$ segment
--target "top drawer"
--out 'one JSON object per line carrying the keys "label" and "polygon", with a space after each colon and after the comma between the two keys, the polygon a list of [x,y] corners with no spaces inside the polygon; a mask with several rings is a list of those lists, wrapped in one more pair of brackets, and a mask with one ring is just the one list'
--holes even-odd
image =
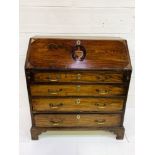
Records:
{"label": "top drawer", "polygon": [[54,72],[38,73],[34,73],[34,81],[37,82],[95,82],[112,83],[120,83],[124,82],[125,78],[124,80],[123,72],[111,72],[107,71],[97,72],[93,71],[95,72],[79,71],[80,72],[76,71],[75,72],[71,71],[73,72]]}

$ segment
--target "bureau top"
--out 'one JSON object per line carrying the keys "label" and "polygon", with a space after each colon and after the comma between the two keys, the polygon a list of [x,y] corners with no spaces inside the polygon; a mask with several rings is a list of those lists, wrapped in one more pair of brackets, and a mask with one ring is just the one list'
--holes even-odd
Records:
{"label": "bureau top", "polygon": [[119,70],[127,69],[131,70],[131,64],[127,45],[127,41],[122,39],[116,40],[118,39],[102,39],[98,40],[94,39],[73,39],[53,38],[31,38],[29,44],[26,61],[25,65],[25,69],[36,69],[43,70],[41,69],[54,70],[106,70],[121,69]]}

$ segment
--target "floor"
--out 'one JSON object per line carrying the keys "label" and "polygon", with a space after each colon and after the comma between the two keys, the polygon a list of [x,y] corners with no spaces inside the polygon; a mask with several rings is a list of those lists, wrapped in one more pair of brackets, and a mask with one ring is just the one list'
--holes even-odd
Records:
{"label": "floor", "polygon": [[[24,67],[24,64],[23,57],[20,57],[20,106],[19,104],[20,110],[20,155],[88,155],[134,155],[134,106],[127,106],[124,123],[124,125],[126,129],[124,140],[116,140],[114,134],[109,132],[101,131],[58,131],[60,132],[55,131],[47,132],[40,135],[38,141],[32,141],[30,137],[30,132],[31,122],[29,108],[28,99],[26,90],[26,86],[23,65]],[[129,102],[133,101],[133,99],[129,99],[128,102]]]}

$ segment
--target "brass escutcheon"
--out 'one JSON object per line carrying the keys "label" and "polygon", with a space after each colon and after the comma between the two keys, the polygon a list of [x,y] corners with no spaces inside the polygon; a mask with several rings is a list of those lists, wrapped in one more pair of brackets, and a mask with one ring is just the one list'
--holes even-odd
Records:
{"label": "brass escutcheon", "polygon": [[80,45],[81,43],[80,39],[79,41],[78,39],[76,42],[76,45]]}
{"label": "brass escutcheon", "polygon": [[78,73],[77,76],[77,80],[80,80],[81,78],[81,74]]}
{"label": "brass escutcheon", "polygon": [[80,85],[77,85],[76,88],[77,91],[80,91]]}
{"label": "brass escutcheon", "polygon": [[80,99],[78,99],[80,98],[76,99],[75,103],[78,104],[80,104]]}
{"label": "brass escutcheon", "polygon": [[76,115],[78,116],[75,118],[80,119],[80,115]]}

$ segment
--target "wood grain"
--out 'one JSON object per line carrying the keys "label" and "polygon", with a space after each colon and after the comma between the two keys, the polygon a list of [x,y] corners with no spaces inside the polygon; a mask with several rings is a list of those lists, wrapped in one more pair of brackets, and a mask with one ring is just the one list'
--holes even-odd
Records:
{"label": "wood grain", "polygon": [[118,33],[114,34],[100,33],[90,33],[92,34],[86,33],[75,33],[77,32],[71,33],[62,33],[64,34],[58,33],[47,33],[43,32],[43,33],[39,32],[37,33],[33,32],[29,33],[25,32],[22,33],[23,32],[19,33],[20,42],[19,47],[20,52],[19,53],[20,56],[25,56],[26,54],[28,44],[29,40],[32,36],[43,36],[47,38],[48,37],[59,38],[57,37],[61,38],[76,39],[93,38],[99,39],[103,39],[108,38],[106,39],[113,38],[113,39],[118,38],[118,39],[122,38],[128,41],[128,46],[131,58],[132,60],[134,57],[134,34],[132,33]]}
{"label": "wood grain", "polygon": [[81,70],[88,69],[102,69],[131,69],[131,64],[128,51],[126,40],[80,40],[82,45],[85,47],[86,51],[86,58],[82,61],[79,62],[72,59],[72,50],[73,46],[75,46],[77,40],[69,39],[56,39],[40,38],[42,39],[36,38],[32,38],[30,42],[29,51],[28,61],[26,65],[26,68],[35,68],[33,67],[40,69],[68,69],[72,70],[77,69],[83,69]]}
{"label": "wood grain", "polygon": [[105,114],[90,114],[92,115],[86,114],[76,114],[78,115],[72,114],[73,115],[67,114],[54,114],[56,115],[50,114],[39,114],[34,116],[35,122],[36,127],[77,127],[75,126],[80,127],[78,126],[89,127],[87,126],[92,127],[90,126],[97,127],[103,127],[108,126],[106,127],[114,126],[112,127],[118,126],[120,125],[121,119],[121,115],[117,114],[109,114],[111,115]]}
{"label": "wood grain", "polygon": [[121,99],[101,98],[82,98],[78,97],[76,98],[58,98],[48,99],[42,98],[36,99],[32,99],[32,103],[33,111],[40,112],[47,112],[45,111],[52,112],[113,112],[122,111],[123,109],[123,107],[124,99],[120,98]]}
{"label": "wood grain", "polygon": [[35,73],[34,76],[34,81],[37,82],[98,82],[115,83],[122,83],[124,79],[123,72],[111,72],[107,71],[99,72],[89,72],[76,71],[72,72],[57,72],[39,73]]}
{"label": "wood grain", "polygon": [[110,96],[121,95],[125,95],[126,93],[126,88],[123,86],[105,85],[31,85],[30,88],[32,97],[33,96]]}
{"label": "wood grain", "polygon": [[69,39],[59,38],[55,39],[49,38],[34,38],[31,38],[26,59],[25,68],[30,105],[32,124],[31,133],[32,139],[38,139],[38,135],[46,131],[50,130],[87,129],[99,129],[108,130],[115,133],[117,135],[116,139],[123,139],[125,130],[123,125],[127,96],[132,69],[127,44],[126,40],[122,40],[100,39],[102,40],[84,39],[80,40],[85,47],[87,52],[86,57],[83,61],[74,61],[71,54],[72,48],[76,43],[77,39]]}

